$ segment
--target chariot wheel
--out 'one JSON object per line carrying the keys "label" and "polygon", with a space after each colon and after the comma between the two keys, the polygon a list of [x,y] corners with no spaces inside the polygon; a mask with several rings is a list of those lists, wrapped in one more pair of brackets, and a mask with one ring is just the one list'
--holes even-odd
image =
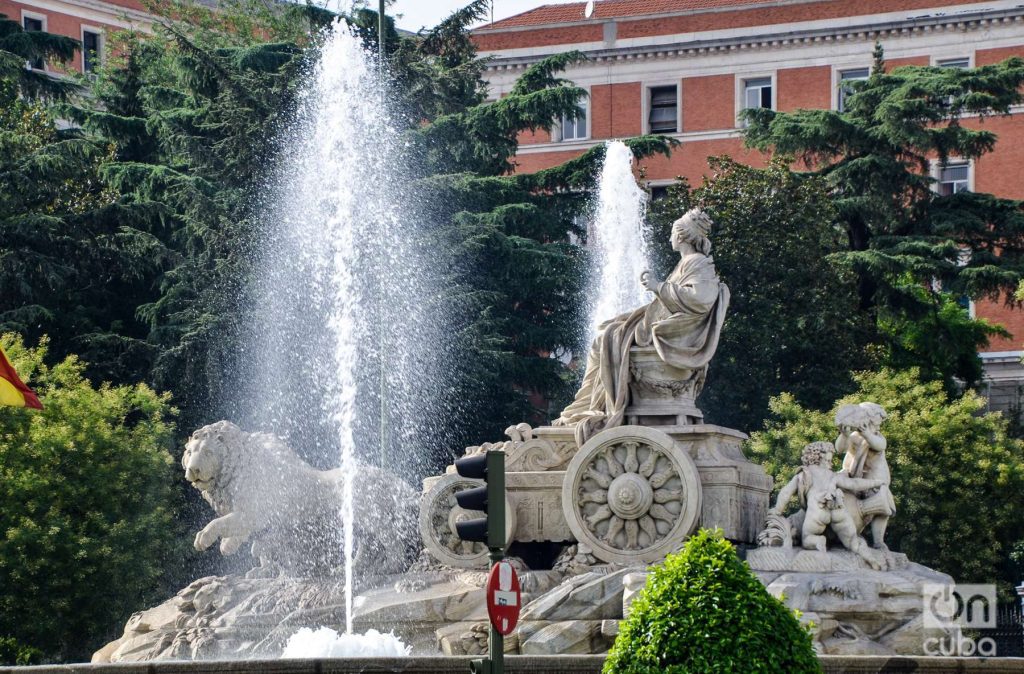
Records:
{"label": "chariot wheel", "polygon": [[[419,526],[424,545],[431,555],[444,564],[459,568],[486,568],[488,564],[488,548],[484,543],[463,541],[456,535],[455,526],[456,522],[483,517],[485,513],[462,509],[456,502],[455,494],[460,491],[481,486],[484,482],[452,474],[447,474],[435,482],[421,498]],[[515,512],[506,496],[506,544],[511,543],[516,524]]]}
{"label": "chariot wheel", "polygon": [[700,518],[702,494],[699,473],[691,457],[663,432],[648,427],[624,426],[600,432],[584,444],[568,465],[563,483],[562,504],[566,520],[577,541],[590,547],[594,555],[605,562],[626,564],[654,562],[679,549],[696,527]]}

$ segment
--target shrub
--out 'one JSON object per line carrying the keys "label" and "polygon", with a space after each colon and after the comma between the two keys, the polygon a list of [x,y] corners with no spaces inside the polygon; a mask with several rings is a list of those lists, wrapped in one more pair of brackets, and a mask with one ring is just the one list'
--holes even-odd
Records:
{"label": "shrub", "polygon": [[39,395],[46,409],[39,411],[0,407],[0,635],[6,635],[23,655],[37,648],[47,660],[84,660],[106,640],[118,636],[131,613],[170,591],[159,583],[165,571],[179,565],[184,537],[179,535],[174,519],[173,461],[168,451],[173,439],[169,399],[144,386],[93,386],[82,375],[84,365],[72,356],[51,367],[45,366],[46,342],[30,350],[14,335],[3,335],[0,340],[20,374]]}
{"label": "shrub", "polygon": [[0,665],[28,666],[41,663],[42,653],[37,649],[23,645],[16,640],[10,637],[0,637]]}
{"label": "shrub", "polygon": [[739,672],[793,674],[821,671],[808,631],[781,601],[772,596],[737,556],[732,545],[717,531],[702,530],[691,538],[680,553],[669,555],[663,564],[652,569],[645,587],[636,599],[604,666],[603,674],[671,674],[715,672]]}
{"label": "shrub", "polygon": [[870,401],[880,404],[889,414],[881,428],[888,445],[886,453],[892,474],[892,489],[898,511],[891,521],[886,536],[889,547],[907,554],[911,560],[952,575],[958,582],[989,583],[1001,581],[1004,590],[1012,596],[1009,583],[1020,579],[1009,556],[1015,543],[1024,541],[1024,513],[1016,496],[1024,491],[1024,443],[1007,435],[1008,420],[999,413],[986,413],[986,401],[971,390],[958,399],[950,399],[941,381],[925,381],[917,370],[882,370],[855,374],[858,391],[835,402],[832,413],[804,408],[787,393],[771,400],[772,415],[764,430],[752,435],[747,454],[763,464],[779,488],[798,470],[800,449],[809,441],[835,439],[834,410],[843,404]]}

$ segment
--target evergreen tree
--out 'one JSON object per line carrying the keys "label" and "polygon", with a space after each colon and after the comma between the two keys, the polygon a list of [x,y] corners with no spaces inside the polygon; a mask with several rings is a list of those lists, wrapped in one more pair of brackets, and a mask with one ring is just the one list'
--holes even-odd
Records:
{"label": "evergreen tree", "polygon": [[120,206],[164,245],[160,273],[134,307],[154,354],[149,380],[159,388],[172,391],[183,410],[183,424],[191,427],[211,420],[224,410],[216,405],[228,398],[222,391],[238,351],[237,316],[250,278],[247,257],[254,230],[251,197],[262,181],[268,137],[272,137],[294,87],[304,57],[301,47],[287,43],[267,43],[235,34],[228,36],[201,23],[195,28],[167,20],[157,37],[127,40],[117,67],[106,69],[96,83],[96,105],[76,112],[85,127],[116,146],[116,158],[103,166],[103,176],[124,198]]}
{"label": "evergreen tree", "polygon": [[485,62],[476,58],[475,46],[470,38],[469,29],[472,24],[486,16],[490,0],[474,0],[432,28],[415,37],[396,41],[388,59],[388,68],[394,91],[398,94],[396,109],[403,114],[407,128],[416,128],[424,120],[434,120],[443,115],[459,112],[485,101],[486,85],[482,78]]}
{"label": "evergreen tree", "polygon": [[40,31],[25,31],[20,23],[0,13],[0,81],[8,82],[18,95],[33,98],[43,96],[59,98],[65,96],[76,88],[73,81],[56,77],[38,68],[27,68],[26,63],[38,65],[49,63],[70,61],[80,46],[80,42],[71,38]]}
{"label": "evergreen tree", "polygon": [[[211,15],[197,9],[168,4],[155,37],[127,36],[94,84],[94,102],[69,110],[95,145],[109,152],[94,170],[110,196],[104,222],[126,225],[145,242],[146,268],[139,268],[131,287],[114,287],[124,301],[89,304],[118,306],[120,323],[104,332],[113,350],[146,346],[135,368],[101,370],[102,375],[123,382],[143,377],[159,389],[172,390],[185,427],[197,426],[225,413],[240,348],[240,316],[248,307],[259,192],[273,156],[272,143],[288,119],[301,74],[316,52],[316,26],[326,23],[325,14],[272,7],[260,16],[230,9]],[[410,167],[436,249],[448,257],[438,265],[448,272],[445,310],[461,331],[452,344],[463,377],[451,397],[473,402],[459,417],[476,420],[438,453],[438,463],[466,443],[491,438],[516,419],[542,420],[544,400],[567,397],[574,382],[563,361],[578,347],[583,251],[568,241],[570,233],[583,235],[576,221],[603,155],[600,147],[563,167],[531,176],[512,174],[518,134],[526,129],[549,128],[560,116],[576,112],[584,92],[556,75],[580,55],[562,54],[530,68],[509,96],[489,104],[468,26],[485,12],[486,1],[476,0],[432,29],[415,36],[389,36],[388,64],[400,127],[407,129]],[[633,144],[639,154],[668,150],[667,140],[645,139]],[[52,329],[55,351],[65,352],[66,334]],[[375,25],[366,14],[346,17],[355,27]],[[89,355],[96,364],[111,360],[98,350]]]}
{"label": "evergreen tree", "polygon": [[16,97],[16,83],[0,79],[0,330],[17,331],[34,340],[44,334],[52,335],[54,356],[60,359],[75,351],[94,359],[89,375],[120,381],[142,378],[149,366],[145,332],[133,331],[136,289],[151,272],[161,253],[158,243],[119,208],[120,194],[103,180],[102,173],[114,150],[107,143],[87,138],[74,129],[58,130],[52,114],[40,104]]}
{"label": "evergreen tree", "polygon": [[[446,439],[448,446],[434,449],[440,464],[467,443],[499,439],[508,424],[523,420],[536,424],[548,421],[572,397],[578,376],[565,366],[586,347],[581,342],[586,311],[586,251],[570,241],[570,236],[586,237],[580,221],[605,153],[602,144],[564,165],[532,174],[511,174],[521,131],[552,128],[558,118],[577,114],[584,91],[556,75],[564,68],[584,58],[573,51],[549,57],[526,70],[506,97],[490,103],[477,102],[453,113],[442,114],[411,132],[413,153],[420,176],[417,187],[425,208],[424,215],[436,229],[434,248],[445,255],[442,267],[449,270],[445,310],[454,325],[462,326],[448,347],[455,356],[458,407],[451,414],[460,421],[459,434]],[[445,66],[478,77],[472,45],[463,26],[459,43],[454,34],[447,39],[449,53],[460,55]],[[638,158],[670,151],[671,141],[660,137],[642,137],[627,141]],[[473,92],[462,100],[471,103],[480,96]],[[479,82],[476,89],[464,86],[461,91],[483,91]]]}
{"label": "evergreen tree", "polygon": [[[801,110],[785,113],[764,109],[745,110],[747,144],[801,158],[829,184],[849,244],[844,258],[858,273],[860,305],[877,317],[879,329],[890,340],[893,361],[918,362],[929,375],[974,384],[982,374],[976,352],[997,329],[971,320],[950,305],[961,297],[999,299],[1014,291],[1021,279],[1024,218],[1020,202],[979,193],[937,194],[933,189],[932,160],[943,163],[952,157],[973,161],[994,149],[996,134],[965,118],[1006,114],[1023,99],[1024,60],[1015,57],[998,64],[969,69],[930,67],[901,67],[887,73],[880,45],[876,48],[874,69],[867,81],[851,83],[853,94],[845,98],[845,110]],[[939,362],[902,343],[901,331],[913,322],[930,333],[930,346],[950,355]]]}

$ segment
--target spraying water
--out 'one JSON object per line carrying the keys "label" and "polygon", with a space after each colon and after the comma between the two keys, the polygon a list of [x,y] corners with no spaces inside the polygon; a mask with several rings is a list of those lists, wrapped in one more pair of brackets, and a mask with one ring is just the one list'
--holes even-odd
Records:
{"label": "spraying water", "polygon": [[428,265],[423,263],[411,202],[401,170],[399,131],[392,127],[378,67],[344,23],[325,34],[319,57],[308,72],[295,115],[282,139],[277,177],[265,196],[253,345],[251,380],[252,422],[285,437],[311,462],[325,468],[341,466],[342,477],[340,525],[324,527],[321,547],[308,553],[322,556],[331,569],[340,547],[345,581],[346,634],[353,632],[353,611],[356,490],[362,506],[373,507],[377,499],[358,486],[359,462],[372,462],[402,475],[409,474],[409,458],[399,450],[418,447],[412,434],[424,426],[409,420],[431,417],[432,381],[422,374],[431,360],[430,345],[438,324],[420,298],[432,296]]}
{"label": "spraying water", "polygon": [[639,282],[641,273],[650,268],[645,222],[647,196],[637,183],[633,170],[634,158],[629,148],[619,140],[607,143],[605,158],[599,181],[597,206],[588,228],[588,244],[592,251],[595,269],[592,297],[596,298],[591,310],[590,335],[592,341],[601,323],[622,313],[647,303],[650,299]]}

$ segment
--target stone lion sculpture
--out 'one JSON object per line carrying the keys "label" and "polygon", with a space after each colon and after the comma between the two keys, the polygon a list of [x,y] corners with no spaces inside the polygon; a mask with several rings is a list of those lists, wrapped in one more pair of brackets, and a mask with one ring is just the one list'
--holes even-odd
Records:
{"label": "stone lion sculpture", "polygon": [[[218,515],[195,535],[195,549],[204,551],[219,540],[221,554],[231,555],[252,540],[252,553],[265,566],[275,566],[307,573],[332,573],[342,565],[341,503],[342,469],[319,471],[302,460],[281,438],[265,433],[247,433],[231,422],[222,421],[197,429],[188,441],[181,461],[187,478]],[[375,574],[399,573],[405,570],[418,549],[418,494],[404,480],[372,466],[360,465],[353,484],[355,517],[356,567]]]}

